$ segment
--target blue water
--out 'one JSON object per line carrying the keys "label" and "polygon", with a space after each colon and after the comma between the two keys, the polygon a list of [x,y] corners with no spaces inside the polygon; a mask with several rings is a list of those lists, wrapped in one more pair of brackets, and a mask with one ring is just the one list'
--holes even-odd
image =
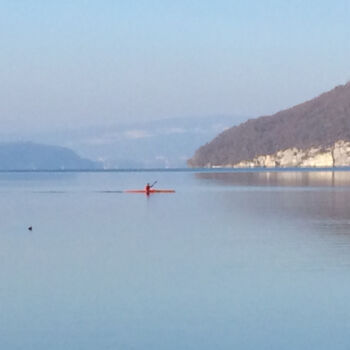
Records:
{"label": "blue water", "polygon": [[[268,172],[136,172],[84,173],[0,173],[0,349],[66,349],[172,349],[268,349],[350,349],[350,171],[333,172]],[[123,189],[138,188],[156,180],[158,188],[175,188],[176,194],[143,195],[121,193]],[[33,231],[26,230],[32,224]]]}

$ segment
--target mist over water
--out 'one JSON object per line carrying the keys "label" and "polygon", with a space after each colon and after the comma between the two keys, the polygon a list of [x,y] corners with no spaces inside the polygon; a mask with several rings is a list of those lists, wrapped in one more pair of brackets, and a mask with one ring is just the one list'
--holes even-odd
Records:
{"label": "mist over water", "polygon": [[[350,172],[299,172],[152,172],[0,174],[0,276],[3,283],[0,289],[0,347],[6,349],[226,349],[348,349],[350,309]],[[174,188],[175,194],[144,195],[122,193],[124,189],[139,188],[156,179],[158,188]],[[33,232],[26,230],[32,224]]]}

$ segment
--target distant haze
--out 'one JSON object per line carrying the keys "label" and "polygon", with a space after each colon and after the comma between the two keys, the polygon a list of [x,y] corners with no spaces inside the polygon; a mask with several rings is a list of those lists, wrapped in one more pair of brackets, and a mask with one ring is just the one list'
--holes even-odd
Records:
{"label": "distant haze", "polygon": [[253,0],[247,1],[217,0],[170,1],[142,0],[100,1],[74,0],[49,1],[45,0],[27,1],[3,0],[0,5],[0,39],[1,45],[0,66],[0,120],[3,131],[40,131],[62,127],[77,127],[89,125],[116,124],[129,121],[144,121],[187,116],[197,118],[206,115],[244,115],[257,116],[271,113],[299,103],[350,79],[350,16],[348,0],[269,1]]}
{"label": "distant haze", "polygon": [[163,119],[155,121],[124,123],[112,126],[96,125],[92,127],[86,126],[78,128],[58,128],[51,131],[39,132],[19,132],[7,133],[0,131],[0,139],[7,142],[13,142],[30,140],[39,143],[43,143],[47,145],[59,145],[73,150],[83,157],[100,162],[104,168],[172,168],[185,167],[187,161],[193,154],[197,148],[213,139],[217,134],[228,128],[238,120],[243,121],[248,117],[244,116],[210,116],[212,117]]}

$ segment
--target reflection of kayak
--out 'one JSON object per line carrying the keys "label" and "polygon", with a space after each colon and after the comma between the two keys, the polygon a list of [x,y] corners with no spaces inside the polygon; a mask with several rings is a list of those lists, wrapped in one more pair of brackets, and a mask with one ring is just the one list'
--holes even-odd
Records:
{"label": "reflection of kayak", "polygon": [[[159,189],[150,189],[149,192],[150,194],[157,193],[175,193],[175,190],[169,189],[157,190]],[[146,190],[144,189],[142,190],[126,190],[123,192],[130,193],[142,193],[146,194]]]}

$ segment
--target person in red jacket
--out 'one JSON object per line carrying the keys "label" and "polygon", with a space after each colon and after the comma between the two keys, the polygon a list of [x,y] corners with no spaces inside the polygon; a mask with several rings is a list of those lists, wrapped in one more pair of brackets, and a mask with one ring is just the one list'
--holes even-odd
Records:
{"label": "person in red jacket", "polygon": [[156,180],[151,186],[148,182],[147,185],[145,187],[145,192],[148,196],[151,192],[151,188],[158,182]]}

